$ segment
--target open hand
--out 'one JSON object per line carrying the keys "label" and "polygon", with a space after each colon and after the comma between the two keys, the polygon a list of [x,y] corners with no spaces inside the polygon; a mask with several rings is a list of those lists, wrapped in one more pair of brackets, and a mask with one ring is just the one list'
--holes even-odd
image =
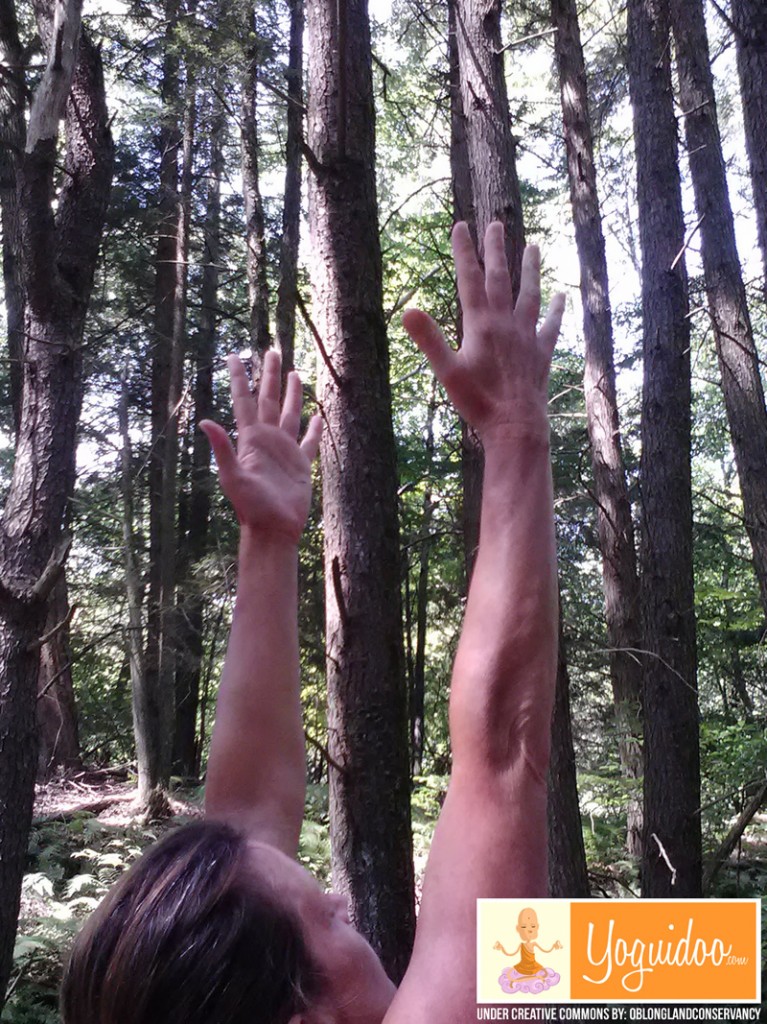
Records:
{"label": "open hand", "polygon": [[236,355],[228,357],[233,405],[238,432],[237,452],[220,425],[206,419],[200,423],[214,450],[222,489],[233,505],[241,526],[294,541],[299,539],[307,518],[311,497],[311,464],[318,451],[322,425],[320,416],[312,416],[302,442],[298,443],[302,397],[301,380],[295,371],[288,375],[284,401],[280,410],[280,355],[271,349],[264,358],[262,378],[257,402],[251,391],[243,363]]}
{"label": "open hand", "polygon": [[490,223],[485,234],[485,273],[480,267],[467,225],[461,222],[454,225],[452,243],[463,315],[464,336],[461,348],[456,351],[448,344],[436,323],[426,313],[415,309],[407,310],[402,318],[405,328],[427,358],[458,412],[483,438],[494,427],[529,420],[545,412],[550,364],[564,309],[565,295],[556,294],[541,328],[536,330],[540,310],[540,255],[537,246],[526,246],[522,264],[520,292],[515,306],[512,300],[511,282],[504,246],[504,226],[499,222]]}

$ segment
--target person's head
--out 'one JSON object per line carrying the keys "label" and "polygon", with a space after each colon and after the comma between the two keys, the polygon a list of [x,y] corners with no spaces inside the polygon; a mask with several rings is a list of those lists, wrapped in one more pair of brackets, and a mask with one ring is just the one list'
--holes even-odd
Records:
{"label": "person's head", "polygon": [[[110,892],[79,934],[66,969],[62,989],[63,1024],[289,1024],[354,1020],[379,1023],[394,991],[374,953],[349,923],[339,897],[325,894],[300,866],[276,850],[254,842],[231,827],[217,822],[205,822],[178,829],[151,848]],[[365,965],[368,978],[357,990],[350,989],[349,959]],[[333,907],[333,921],[322,921]]]}
{"label": "person's head", "polygon": [[530,908],[525,908],[520,913],[518,919],[517,931],[523,941],[527,941],[532,940],[538,937],[539,924],[536,912]]}

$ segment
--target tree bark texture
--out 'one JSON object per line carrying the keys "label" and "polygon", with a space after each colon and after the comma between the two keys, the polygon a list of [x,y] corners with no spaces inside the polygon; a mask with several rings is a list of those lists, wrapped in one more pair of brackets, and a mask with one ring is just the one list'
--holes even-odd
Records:
{"label": "tree bark texture", "polygon": [[577,787],[576,767],[572,731],[569,692],[569,677],[560,615],[557,676],[552,726],[551,757],[548,784],[548,827],[549,895],[553,897],[589,897],[590,892]]}
{"label": "tree bark texture", "polygon": [[305,18],[304,0],[290,0],[290,28],[289,61],[286,73],[287,83],[287,104],[286,169],[279,265],[279,276],[275,317],[276,339],[282,355],[282,372],[287,374],[294,366],[295,327],[298,281],[297,277],[301,214],[301,181],[304,107],[303,102],[303,38]]}
{"label": "tree bark texture", "polygon": [[309,95],[310,225],[313,257],[312,276],[316,323],[324,348],[318,388],[325,424],[322,451],[325,563],[329,748],[337,769],[330,767],[332,869],[335,886],[351,895],[354,924],[368,937],[390,975],[398,982],[408,964],[415,930],[409,796],[408,710],[402,647],[396,465],[389,380],[389,356],[382,302],[382,273],[375,185],[375,145],[369,20],[365,0],[313,0],[306,6],[309,35]]}
{"label": "tree bark texture", "polygon": [[174,764],[182,775],[195,777],[199,774],[201,749],[197,733],[197,722],[203,661],[204,600],[194,573],[200,561],[208,552],[210,518],[214,479],[210,466],[210,445],[199,427],[200,420],[214,418],[213,371],[216,355],[216,330],[221,251],[221,183],[224,172],[223,144],[227,113],[219,96],[226,85],[221,79],[213,104],[210,132],[210,164],[204,228],[204,262],[200,296],[201,307],[198,330],[191,347],[195,366],[192,463],[188,507],[188,527],[183,541],[184,561],[187,568],[179,597],[179,655],[177,665],[177,696]]}
{"label": "tree bark texture", "polygon": [[17,181],[19,166],[25,146],[25,77],[14,0],[0,0],[0,63],[3,67],[3,73],[0,77],[0,214],[2,218],[3,258],[3,278],[8,338],[8,355],[10,362],[10,379],[14,429],[18,435],[21,413],[24,303],[20,255],[21,247]]}
{"label": "tree bark texture", "polygon": [[575,0],[552,0],[552,19],[560,85],[570,193],[581,274],[580,284],[584,322],[585,358],[584,383],[605,597],[605,613],[610,649],[610,669],[621,769],[627,785],[627,850],[632,856],[640,856],[642,823],[641,800],[642,753],[641,744],[641,664],[636,653],[641,646],[640,602],[633,525],[621,444],[614,361],[613,336],[606,257],[595,170],[593,140],[588,104],[587,82]]}
{"label": "tree bark texture", "polygon": [[[79,3],[57,3],[54,23],[52,6],[41,2],[35,5],[40,33],[50,58],[34,103],[18,178],[21,255],[25,301],[22,409],[13,475],[0,526],[0,750],[0,917],[0,999],[4,993],[10,969],[33,800],[38,748],[35,710],[40,652],[50,594],[62,570],[68,545],[61,532],[75,470],[75,437],[82,392],[81,342],[111,181],[113,150],[108,124],[100,55],[81,30]],[[65,121],[64,171],[56,211],[52,207],[58,121],[63,114]]]}
{"label": "tree bark texture", "polygon": [[676,47],[681,106],[685,113],[685,127],[689,162],[700,229],[701,251],[709,312],[713,325],[725,404],[737,468],[746,525],[763,608],[767,619],[767,409],[739,258],[720,136],[702,0],[670,0]]}
{"label": "tree bark texture", "polygon": [[695,896],[701,893],[700,779],[692,550],[692,514],[690,454],[690,340],[682,206],[670,64],[670,24],[666,0],[628,0],[628,60],[637,167],[637,190],[642,266],[644,377],[642,416],[640,581],[644,640],[643,699],[645,730],[644,759],[644,835],[641,871],[642,892],[645,897]]}
{"label": "tree bark texture", "polygon": [[763,263],[763,289],[767,299],[767,7],[762,0],[731,0],[731,19],[734,27],[744,123],[759,241]]}
{"label": "tree bark texture", "polygon": [[245,214],[246,260],[248,286],[250,325],[250,343],[253,356],[253,371],[255,380],[259,380],[261,363],[271,344],[269,325],[269,298],[264,207],[260,190],[259,173],[258,99],[258,83],[259,53],[255,15],[251,14],[250,33],[246,44],[245,67],[241,89],[241,145],[243,190]]}

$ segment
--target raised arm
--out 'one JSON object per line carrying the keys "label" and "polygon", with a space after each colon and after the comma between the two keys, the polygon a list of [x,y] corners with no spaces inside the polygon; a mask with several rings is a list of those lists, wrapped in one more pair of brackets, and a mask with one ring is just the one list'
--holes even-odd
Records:
{"label": "raised arm", "polygon": [[321,429],[319,416],[311,419],[302,443],[297,443],[301,405],[301,381],[296,373],[289,374],[284,402],[280,411],[280,357],[271,351],[265,357],[258,403],[251,393],[243,364],[237,357],[230,357],[231,388],[238,433],[236,453],[222,427],[209,421],[200,424],[211,442],[219,469],[221,487],[233,505],[241,527],[237,591],[231,632],[220,686],[206,779],[205,814],[227,821],[294,857],[297,851],[305,798],[305,755],[300,702],[297,615],[298,542],[308,514],[311,495],[311,463],[317,453]]}
{"label": "raised arm", "polygon": [[405,313],[405,327],[427,357],[458,411],[477,430],[486,452],[479,546],[451,685],[450,720],[453,766],[450,786],[433,841],[425,878],[413,960],[386,1022],[463,1022],[476,1018],[476,898],[545,896],[547,887],[546,780],[557,655],[557,584],[547,401],[549,367],[564,307],[564,296],[557,296],[543,325],[537,329],[540,306],[539,255],[535,246],[525,251],[520,294],[514,308],[501,224],[488,227],[485,239],[485,273],[480,269],[466,224],[455,225],[453,244],[465,330],[462,348],[453,351],[429,316],[415,309]]}

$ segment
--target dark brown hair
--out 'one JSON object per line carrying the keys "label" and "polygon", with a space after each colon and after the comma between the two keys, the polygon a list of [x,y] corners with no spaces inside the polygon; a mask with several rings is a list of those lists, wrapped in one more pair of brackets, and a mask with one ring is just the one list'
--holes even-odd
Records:
{"label": "dark brown hair", "polygon": [[299,923],[246,861],[247,839],[234,829],[221,823],[205,822],[182,827],[156,844],[118,882],[80,932],[65,972],[62,990],[63,1024],[283,1024],[306,1007],[318,990],[321,980],[310,958]]}

